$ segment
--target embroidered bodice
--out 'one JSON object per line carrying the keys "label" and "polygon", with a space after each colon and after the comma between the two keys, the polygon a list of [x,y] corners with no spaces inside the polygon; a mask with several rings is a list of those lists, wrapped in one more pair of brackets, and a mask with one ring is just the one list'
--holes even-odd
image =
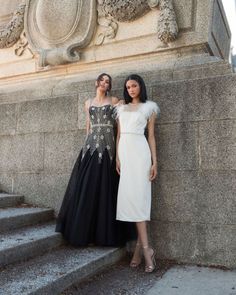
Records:
{"label": "embroidered bodice", "polygon": [[89,108],[90,126],[90,131],[87,137],[85,144],[83,148],[83,157],[89,149],[91,155],[97,150],[99,158],[100,163],[105,149],[107,150],[111,161],[114,157],[115,153],[115,149],[114,126],[115,122],[114,107],[110,104],[102,106],[95,106],[91,105]]}

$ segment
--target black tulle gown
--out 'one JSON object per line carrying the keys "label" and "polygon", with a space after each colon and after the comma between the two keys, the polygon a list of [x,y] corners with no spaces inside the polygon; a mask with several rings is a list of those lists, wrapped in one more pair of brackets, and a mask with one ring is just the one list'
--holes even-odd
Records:
{"label": "black tulle gown", "polygon": [[71,245],[78,246],[85,246],[91,244],[102,246],[117,246],[125,244],[126,240],[136,239],[136,233],[134,224],[116,221],[116,206],[118,185],[119,179],[115,169],[115,165],[114,108],[111,104],[99,107],[95,106],[90,106],[89,111],[91,126],[90,132],[75,164],[69,181],[57,220],[56,231],[62,233],[64,237]]}

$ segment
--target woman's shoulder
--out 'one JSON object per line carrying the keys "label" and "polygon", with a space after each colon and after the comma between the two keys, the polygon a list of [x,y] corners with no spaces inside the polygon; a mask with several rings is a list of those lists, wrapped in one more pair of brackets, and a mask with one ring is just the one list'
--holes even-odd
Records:
{"label": "woman's shoulder", "polygon": [[123,104],[124,104],[124,100],[116,97],[113,97],[112,95],[111,99],[112,105],[116,107],[117,106]]}
{"label": "woman's shoulder", "polygon": [[160,113],[160,109],[157,103],[153,101],[149,100],[147,100],[144,104],[143,102],[143,107],[144,111],[148,118],[154,113],[156,113],[159,117]]}

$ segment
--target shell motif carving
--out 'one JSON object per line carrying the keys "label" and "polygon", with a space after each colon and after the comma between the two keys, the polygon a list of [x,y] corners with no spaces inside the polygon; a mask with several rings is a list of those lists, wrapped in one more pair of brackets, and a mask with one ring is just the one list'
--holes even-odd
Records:
{"label": "shell motif carving", "polygon": [[12,19],[6,25],[1,28],[0,29],[0,49],[12,47],[19,39],[24,28],[24,20],[25,4],[20,4],[17,9],[14,13]]}

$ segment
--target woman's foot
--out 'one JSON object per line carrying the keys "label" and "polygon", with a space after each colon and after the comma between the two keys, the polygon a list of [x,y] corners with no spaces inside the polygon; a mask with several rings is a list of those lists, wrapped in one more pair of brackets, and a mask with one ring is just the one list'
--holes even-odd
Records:
{"label": "woman's foot", "polygon": [[148,246],[143,246],[143,252],[145,259],[145,271],[146,273],[150,273],[154,271],[156,267],[155,254],[155,253],[154,249]]}
{"label": "woman's foot", "polygon": [[132,268],[136,268],[137,267],[141,264],[142,258],[141,248],[141,244],[137,243],[135,249],[132,259],[130,263],[130,267]]}

